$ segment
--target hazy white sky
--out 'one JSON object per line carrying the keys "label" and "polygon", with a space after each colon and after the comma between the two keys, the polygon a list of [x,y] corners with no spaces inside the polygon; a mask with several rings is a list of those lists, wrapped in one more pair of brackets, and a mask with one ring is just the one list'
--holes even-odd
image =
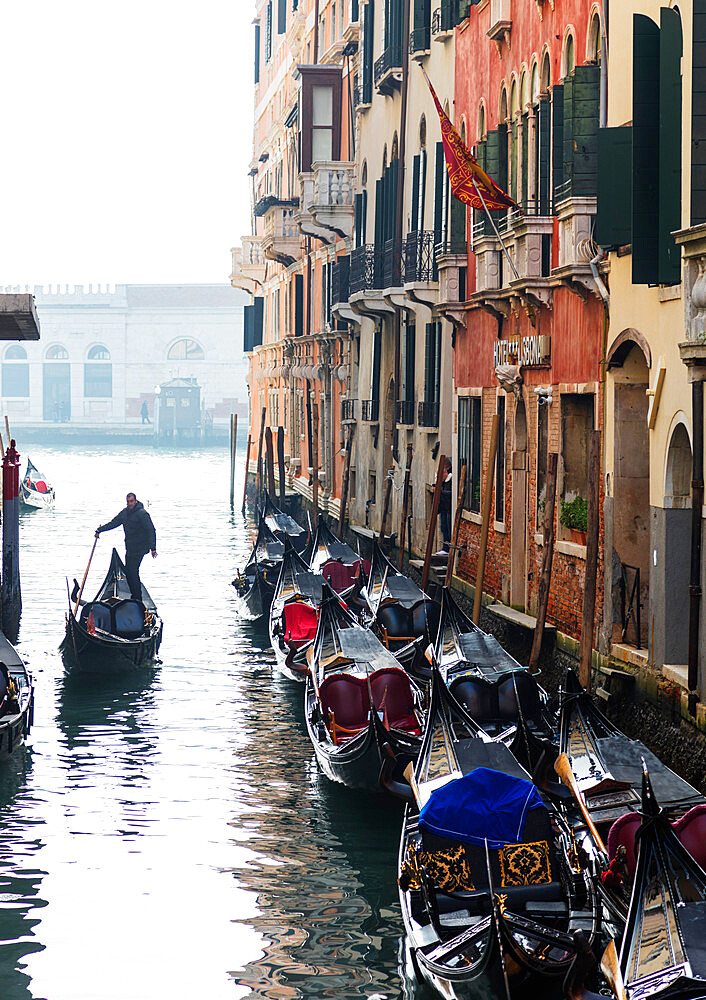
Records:
{"label": "hazy white sky", "polygon": [[248,0],[85,0],[5,0],[0,4],[2,127],[0,238],[0,285],[13,284],[228,281],[231,247],[249,228],[248,166],[252,148],[253,55],[253,4]]}

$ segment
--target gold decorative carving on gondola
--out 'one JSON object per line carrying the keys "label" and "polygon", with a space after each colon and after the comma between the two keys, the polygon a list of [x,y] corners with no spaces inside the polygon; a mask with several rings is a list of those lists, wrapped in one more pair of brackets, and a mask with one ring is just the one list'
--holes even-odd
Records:
{"label": "gold decorative carving on gondola", "polygon": [[445,851],[427,852],[420,850],[415,843],[411,842],[408,847],[406,856],[400,872],[399,883],[403,891],[422,889],[424,874],[435,888],[448,892],[475,891],[472,875],[467,863],[463,845],[459,844]]}
{"label": "gold decorative carving on gondola", "polygon": [[549,858],[548,841],[540,841],[515,845],[508,845],[499,851],[502,885],[506,887],[546,884],[552,881]]}

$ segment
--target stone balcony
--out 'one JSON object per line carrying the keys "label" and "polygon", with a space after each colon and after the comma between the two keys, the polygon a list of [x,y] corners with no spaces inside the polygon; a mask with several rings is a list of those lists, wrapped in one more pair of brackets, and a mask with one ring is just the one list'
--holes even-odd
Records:
{"label": "stone balcony", "polygon": [[294,218],[304,234],[315,237],[327,243],[334,243],[339,238],[348,238],[352,235],[354,222],[353,163],[335,161],[329,162],[319,161],[312,165],[312,171],[299,174],[300,204]]}
{"label": "stone balcony", "polygon": [[262,238],[262,249],[266,258],[277,262],[285,266],[289,266],[297,260],[301,253],[301,232],[295,220],[296,202],[276,202],[268,207],[264,212],[264,234]]}
{"label": "stone balcony", "polygon": [[706,224],[699,224],[674,234],[677,245],[683,246],[682,294],[684,305],[684,326],[687,339],[679,344],[681,360],[689,368],[689,381],[706,381]]}
{"label": "stone balcony", "polygon": [[552,216],[527,215],[518,211],[495,220],[510,260],[504,254],[500,240],[486,219],[476,225],[473,234],[473,249],[476,264],[475,289],[472,300],[496,317],[507,317],[523,308],[534,322],[537,307],[552,307],[553,292],[550,277],[553,220]]}
{"label": "stone balcony", "polygon": [[566,196],[558,195],[555,204],[555,210],[558,221],[559,246],[558,265],[552,272],[553,278],[558,279],[584,300],[591,293],[596,294],[596,289],[590,265],[590,261],[595,252],[593,248],[592,234],[596,211],[597,201],[595,196],[573,196],[567,186]]}
{"label": "stone balcony", "polygon": [[265,278],[266,261],[259,236],[242,236],[241,241],[241,246],[232,249],[232,270],[230,278],[232,287],[240,288],[254,295]]}

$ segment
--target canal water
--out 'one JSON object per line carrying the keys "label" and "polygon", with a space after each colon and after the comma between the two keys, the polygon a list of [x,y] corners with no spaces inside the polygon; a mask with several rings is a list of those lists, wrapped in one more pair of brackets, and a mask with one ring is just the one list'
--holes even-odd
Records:
{"label": "canal water", "polygon": [[[230,580],[247,555],[253,525],[228,507],[228,458],[225,449],[200,452],[69,446],[31,447],[29,456],[57,488],[56,510],[21,515],[22,616],[19,647],[36,679],[36,714],[29,745],[0,767],[0,1000],[231,1000],[235,998],[408,998],[410,986],[400,977],[400,920],[395,882],[401,810],[398,803],[336,787],[317,771],[303,723],[302,689],[277,674],[265,630],[242,619]],[[67,604],[66,578],[83,576],[97,525],[116,514],[130,489],[146,504],[156,524],[159,556],[143,562],[142,576],[165,622],[160,665],[125,682],[67,681],[59,653]],[[123,553],[122,529],[100,537],[87,585],[90,597],[104,578],[113,544]]]}

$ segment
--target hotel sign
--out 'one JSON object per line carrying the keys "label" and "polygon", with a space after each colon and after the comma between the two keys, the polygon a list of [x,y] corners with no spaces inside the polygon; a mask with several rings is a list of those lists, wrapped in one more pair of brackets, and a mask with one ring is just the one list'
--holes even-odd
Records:
{"label": "hotel sign", "polygon": [[549,364],[551,359],[551,340],[550,336],[532,335],[523,337],[518,336],[502,340],[496,341],[493,350],[493,367],[504,365],[516,364],[522,367],[528,367],[543,366]]}

